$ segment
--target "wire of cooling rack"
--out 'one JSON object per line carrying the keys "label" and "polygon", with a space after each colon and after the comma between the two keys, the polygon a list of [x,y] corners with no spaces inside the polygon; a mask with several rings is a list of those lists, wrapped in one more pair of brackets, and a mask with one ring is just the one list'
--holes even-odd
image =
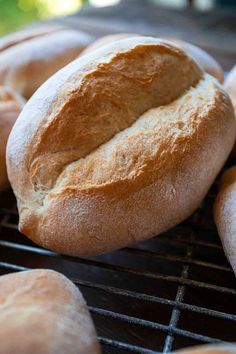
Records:
{"label": "wire of cooling rack", "polygon": [[0,274],[16,271],[35,268],[49,268],[60,271],[70,278],[81,289],[87,302],[95,323],[102,348],[104,353],[138,353],[142,354],[161,353],[166,353],[186,346],[205,343],[228,342],[235,340],[236,324],[235,301],[236,297],[235,280],[232,270],[226,260],[209,211],[213,198],[211,193],[201,207],[190,219],[166,233],[151,240],[108,254],[95,257],[79,258],[63,256],[35,245],[17,231],[17,222],[18,217],[13,197],[10,193],[5,197],[9,204],[0,206]]}

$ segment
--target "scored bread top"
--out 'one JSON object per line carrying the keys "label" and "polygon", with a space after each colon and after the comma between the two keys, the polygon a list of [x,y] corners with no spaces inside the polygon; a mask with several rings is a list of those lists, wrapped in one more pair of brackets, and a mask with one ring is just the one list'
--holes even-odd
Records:
{"label": "scored bread top", "polygon": [[[115,135],[135,123],[144,113],[152,108],[167,105],[180,96],[189,88],[196,84],[202,76],[202,72],[197,65],[180,50],[168,43],[152,38],[138,38],[122,40],[119,46],[112,46],[107,50],[99,50],[93,56],[89,55],[75,61],[59,72],[46,82],[31,99],[26,106],[11,137],[15,142],[15,146],[9,149],[9,158],[17,161],[17,166],[22,159],[22,176],[27,170],[29,174],[29,188],[32,182],[35,192],[48,191],[52,188],[63,169],[67,164],[86,157],[95,149],[108,141]],[[23,190],[29,195],[32,191],[28,188]],[[17,185],[21,187],[20,179]],[[13,133],[17,131],[17,136]]]}
{"label": "scored bread top", "polygon": [[[196,124],[209,109],[207,105],[208,100],[214,99],[214,91],[210,89],[212,85],[205,81],[201,81],[196,88],[190,89],[178,99],[163,107],[152,108],[143,114],[129,127],[123,130],[108,141],[87,155],[68,165],[63,171],[54,190],[55,191],[66,187],[87,188],[107,183],[114,182],[120,179],[129,179],[147,170],[151,173],[154,167],[153,164],[155,157],[159,155],[159,165],[163,161],[162,167],[156,171],[153,177],[155,179],[165,175],[168,165],[168,161],[164,162],[166,152],[179,141],[180,134],[187,145],[189,135],[194,134],[194,129]],[[204,112],[200,112],[199,108],[201,105],[205,107]],[[172,162],[170,157],[169,162]],[[192,115],[191,119],[188,118]]]}

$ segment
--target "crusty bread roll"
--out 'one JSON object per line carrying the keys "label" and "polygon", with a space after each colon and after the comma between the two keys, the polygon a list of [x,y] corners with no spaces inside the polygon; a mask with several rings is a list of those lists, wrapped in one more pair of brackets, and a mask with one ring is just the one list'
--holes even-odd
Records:
{"label": "crusty bread roll", "polygon": [[236,345],[234,344],[226,344],[214,345],[210,344],[212,345],[205,345],[188,348],[182,350],[176,351],[176,354],[178,353],[179,354],[236,354]]}
{"label": "crusty bread roll", "polygon": [[9,138],[7,152],[8,172],[11,183],[17,198],[20,217],[19,229],[37,243],[62,253],[78,256],[96,254],[114,250],[145,239],[160,233],[185,219],[198,207],[230,152],[235,138],[235,121],[234,112],[229,98],[215,79],[201,71],[197,64],[180,49],[165,41],[148,37],[136,37],[122,40],[81,57],[57,73],[44,84],[27,103]]}
{"label": "crusty bread roll", "polygon": [[37,88],[55,72],[76,58],[81,51],[91,42],[91,38],[88,34],[78,31],[66,29],[50,27],[51,28],[39,28],[39,30],[34,29],[30,32],[26,31],[0,39],[0,84],[10,86],[23,96],[29,98]]}
{"label": "crusty bread roll", "polygon": [[101,353],[97,339],[95,330],[86,305],[81,293],[75,285],[64,276],[56,272],[49,270],[32,270],[5,275],[0,277],[0,322],[1,326],[0,335],[0,354],[89,354],[96,354]]}
{"label": "crusty bread roll", "polygon": [[22,109],[25,103],[24,99],[11,89],[6,87],[0,86],[0,192],[8,188],[9,184],[7,176],[6,165],[6,146],[8,137],[14,123]]}
{"label": "crusty bread roll", "polygon": [[219,192],[216,199],[214,207],[214,218],[223,246],[226,255],[236,275],[236,165],[226,171],[223,175],[220,184],[219,188]]}
{"label": "crusty bread roll", "polygon": [[[231,71],[229,73],[225,81],[225,85],[224,83],[225,88],[229,95],[232,101],[234,107],[235,113],[236,111],[236,64]],[[236,159],[236,143],[235,143],[231,154],[234,159]]]}
{"label": "crusty bread roll", "polygon": [[[222,83],[224,80],[224,73],[218,62],[211,56],[206,52],[200,48],[194,45],[179,39],[171,39],[171,41],[178,45],[182,49],[197,62],[200,67],[205,71],[218,79]],[[119,33],[105,36],[100,38],[91,44],[82,51],[80,55],[84,55],[100,48],[101,46],[109,44],[121,39],[137,36],[137,34],[127,33]]]}

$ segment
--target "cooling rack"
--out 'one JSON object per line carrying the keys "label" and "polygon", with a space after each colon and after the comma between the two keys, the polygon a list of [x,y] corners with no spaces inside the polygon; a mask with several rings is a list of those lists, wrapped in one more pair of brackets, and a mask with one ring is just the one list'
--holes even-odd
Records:
{"label": "cooling rack", "polygon": [[48,268],[56,270],[66,275],[80,288],[87,302],[95,324],[103,352],[107,354],[137,353],[141,354],[164,353],[184,347],[204,343],[231,342],[236,340],[236,284],[234,275],[226,259],[214,225],[211,212],[217,186],[213,186],[199,209],[186,221],[167,232],[148,241],[107,254],[95,257],[79,258],[63,256],[39,247],[18,232],[17,228],[18,216],[14,197],[11,192],[0,195],[0,274],[35,268]]}

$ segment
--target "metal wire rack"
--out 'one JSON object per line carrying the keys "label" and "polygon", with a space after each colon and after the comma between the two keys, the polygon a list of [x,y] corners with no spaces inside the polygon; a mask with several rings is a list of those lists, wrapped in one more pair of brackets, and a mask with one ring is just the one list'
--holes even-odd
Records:
{"label": "metal wire rack", "polygon": [[205,343],[228,342],[236,341],[236,296],[235,277],[224,255],[221,244],[212,219],[211,210],[212,204],[215,194],[215,187],[213,187],[201,207],[188,220],[162,235],[145,242],[108,254],[95,257],[83,258],[66,257],[38,247],[17,231],[18,216],[13,195],[10,192],[0,195],[0,274],[34,268],[48,268],[56,270],[68,276],[81,290],[87,302],[95,324],[103,352],[114,354],[131,353],[148,354],[161,352],[166,353],[183,347]]}

